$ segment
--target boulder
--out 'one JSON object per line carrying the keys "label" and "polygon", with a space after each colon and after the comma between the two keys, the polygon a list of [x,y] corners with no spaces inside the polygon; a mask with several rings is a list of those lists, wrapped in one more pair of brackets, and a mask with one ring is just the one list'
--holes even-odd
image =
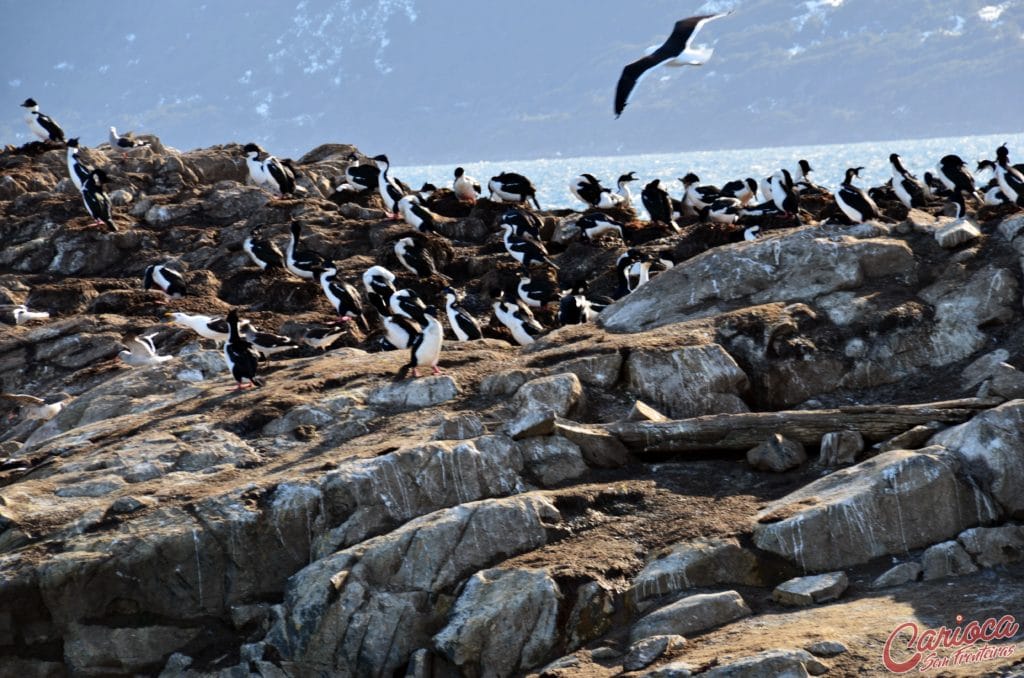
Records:
{"label": "boulder", "polygon": [[841,642],[832,640],[821,640],[808,645],[803,649],[818,657],[831,658],[848,652],[847,646]]}
{"label": "boulder", "polygon": [[779,584],[774,590],[772,596],[774,600],[784,605],[799,606],[805,606],[837,599],[848,587],[848,579],[846,573],[841,571],[813,576],[798,577]]}
{"label": "boulder", "polygon": [[884,588],[901,585],[918,580],[922,572],[922,568],[920,564],[914,561],[910,561],[896,565],[877,577],[871,584],[871,588],[876,589]]}
{"label": "boulder", "polygon": [[599,388],[609,388],[619,382],[623,361],[623,357],[619,352],[590,355],[564,361],[559,364],[558,370],[573,373],[579,378],[582,383]]}
{"label": "boulder", "polygon": [[623,662],[623,669],[627,671],[636,671],[649,665],[667,653],[673,653],[683,648],[686,643],[685,637],[678,635],[659,635],[646,638],[635,642],[631,645]]}
{"label": "boulder", "polygon": [[957,540],[980,567],[992,567],[1019,561],[1024,559],[1024,525],[1005,525],[1000,527],[984,528],[974,528],[964,531],[958,536]]}
{"label": "boulder", "polygon": [[930,580],[975,573],[978,569],[964,548],[956,541],[947,541],[927,548],[922,555],[923,580]]}
{"label": "boulder", "polygon": [[560,514],[548,500],[534,495],[520,495],[505,499],[468,503],[413,520],[386,534],[317,560],[291,577],[281,612],[264,641],[280,656],[280,666],[287,674],[311,670],[355,673],[362,675],[391,675],[416,649],[427,646],[432,636],[447,625],[446,610],[435,605],[439,593],[451,594],[458,583],[491,563],[539,547],[547,541],[547,528],[560,521]]}
{"label": "boulder", "polygon": [[700,674],[701,678],[799,678],[811,675],[821,675],[829,671],[828,667],[805,650],[788,649],[786,650],[769,650],[715,667]]}
{"label": "boulder", "polygon": [[705,631],[750,615],[751,610],[737,591],[725,591],[719,593],[699,594],[686,597],[652,612],[643,617],[634,624],[629,635],[632,642],[657,635],[680,635],[685,636]]}
{"label": "boulder", "polygon": [[1017,399],[1024,398],[1024,374],[1011,365],[1004,362],[996,366],[993,370],[991,388],[993,393],[999,396],[1010,399]]}
{"label": "boulder", "polygon": [[1024,517],[1024,494],[1019,489],[1024,486],[1024,447],[1020,443],[1020,431],[1024,430],[1024,400],[1014,400],[984,412],[963,424],[941,431],[931,438],[930,444],[944,446],[959,459],[966,474],[1010,516],[1015,518]]}
{"label": "boulder", "polygon": [[569,440],[560,436],[537,436],[518,441],[517,445],[526,467],[536,478],[541,486],[547,487],[559,484],[567,480],[575,479],[587,472],[588,468],[584,461],[579,447]]}
{"label": "boulder", "polygon": [[993,377],[999,366],[1009,359],[1009,352],[1004,349],[999,349],[982,356],[965,367],[961,375],[961,385],[965,390],[970,389],[980,384],[985,380]]}
{"label": "boulder", "polygon": [[916,426],[883,442],[879,443],[875,446],[878,452],[882,453],[894,450],[911,450],[920,448],[926,445],[931,438],[938,432],[946,428],[946,425],[939,422],[929,422],[929,423]]}
{"label": "boulder", "polygon": [[556,419],[553,430],[555,434],[563,437],[578,446],[586,464],[593,468],[618,468],[627,464],[630,458],[628,450],[618,438],[604,430],[577,424],[568,420]]}
{"label": "boulder", "polygon": [[515,438],[549,434],[554,430],[555,417],[564,417],[577,411],[583,404],[583,389],[578,377],[570,372],[533,379],[519,387],[512,401],[512,405],[516,414],[505,426],[506,431]]}
{"label": "boulder", "polygon": [[461,392],[458,385],[452,377],[447,375],[439,375],[393,383],[373,391],[367,396],[367,402],[372,406],[396,410],[409,410],[427,408],[451,400],[458,396]]}
{"label": "boulder", "polygon": [[758,547],[786,558],[808,572],[832,571],[863,563],[882,555],[901,554],[957,535],[966,528],[993,522],[1000,515],[983,489],[967,481],[960,457],[940,447],[930,447],[916,452],[895,450],[832,473],[770,504],[758,514],[753,540]]}
{"label": "boulder", "polygon": [[175,650],[183,646],[203,631],[197,627],[153,626],[117,628],[87,624],[73,624],[64,642],[64,658],[70,669],[81,675],[96,674],[108,674],[114,671],[130,674],[153,671],[162,667],[166,658]]}
{"label": "boulder", "polygon": [[800,466],[808,459],[803,445],[799,442],[786,439],[780,434],[776,433],[767,440],[747,452],[746,458],[749,465],[754,468],[763,471],[784,472]]}
{"label": "boulder", "polygon": [[461,413],[456,415],[446,416],[435,432],[433,438],[437,440],[464,440],[478,437],[484,435],[486,431],[483,423],[479,417],[474,414]]}
{"label": "boulder", "polygon": [[914,268],[913,253],[904,241],[886,238],[859,239],[840,233],[823,237],[815,228],[802,228],[783,234],[779,237],[762,239],[742,248],[714,248],[681,263],[605,309],[601,315],[601,325],[614,332],[636,332],[717,313],[722,305],[746,298],[752,305],[776,301],[808,300],[833,291],[858,287],[868,278],[905,274]]}
{"label": "boulder", "polygon": [[602,635],[612,628],[616,597],[615,592],[609,586],[597,581],[591,581],[579,587],[565,626],[565,641],[568,649],[574,650]]}
{"label": "boulder", "polygon": [[974,224],[964,220],[959,220],[938,227],[934,232],[934,237],[939,246],[948,249],[952,249],[978,238],[982,235],[980,229]]}
{"label": "boulder", "polygon": [[756,586],[763,585],[756,557],[749,551],[743,549],[735,538],[702,538],[678,543],[665,552],[655,553],[635,577],[625,595],[627,602],[642,609],[647,608],[654,599],[700,587],[709,587],[721,584]]}
{"label": "boulder", "polygon": [[707,344],[674,349],[637,349],[630,352],[625,364],[625,378],[627,390],[675,418],[686,418],[710,414],[743,412],[750,411],[740,396],[750,387],[747,376],[728,353],[719,344]]}
{"label": "boulder", "polygon": [[513,570],[492,569],[479,572],[470,577],[452,610],[447,624],[433,639],[436,649],[464,672],[499,678],[513,675],[542,663],[555,647],[558,640],[558,612],[561,595],[556,582],[543,570],[517,569]]}
{"label": "boulder", "polygon": [[822,438],[818,464],[825,468],[831,468],[848,465],[854,463],[857,457],[864,449],[864,437],[856,430],[844,430],[825,434]]}

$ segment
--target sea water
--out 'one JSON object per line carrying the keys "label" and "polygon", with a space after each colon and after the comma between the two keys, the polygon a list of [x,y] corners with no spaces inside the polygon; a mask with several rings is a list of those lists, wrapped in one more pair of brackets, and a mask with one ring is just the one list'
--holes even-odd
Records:
{"label": "sea water", "polygon": [[[679,178],[690,172],[696,173],[704,184],[721,185],[728,181],[750,177],[757,179],[769,176],[781,167],[796,172],[798,159],[806,159],[813,168],[812,180],[832,190],[841,183],[848,167],[863,167],[858,184],[865,188],[882,184],[892,176],[888,160],[890,153],[898,153],[909,170],[920,178],[926,170],[934,172],[940,158],[948,154],[957,154],[967,162],[973,171],[978,159],[995,159],[995,149],[1004,142],[1009,145],[1011,162],[1024,162],[1024,133],[1018,133],[826,145],[775,147],[731,150],[592,157],[564,157],[530,160],[466,162],[460,165],[480,182],[486,196],[488,179],[504,171],[517,172],[530,178],[536,187],[538,200],[543,209],[586,207],[569,192],[569,181],[583,172],[592,174],[613,190],[619,175],[634,171],[639,180],[631,184],[637,207],[642,186],[655,178],[662,179],[662,186],[675,198],[681,197],[682,187]],[[453,164],[395,167],[392,173],[414,189],[429,181],[439,187],[451,187],[454,168]],[[979,183],[985,183],[992,175],[985,172],[975,175]]]}

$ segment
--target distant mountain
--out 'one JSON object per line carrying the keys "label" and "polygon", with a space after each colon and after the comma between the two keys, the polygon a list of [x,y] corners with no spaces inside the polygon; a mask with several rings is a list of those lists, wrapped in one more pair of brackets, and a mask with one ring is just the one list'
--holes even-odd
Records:
{"label": "distant mountain", "polygon": [[[19,144],[29,139],[16,104],[31,95],[72,134],[89,144],[101,143],[109,126],[157,133],[169,144],[185,149],[228,141],[257,141],[280,156],[295,156],[324,141],[352,142],[367,152],[386,152],[399,164],[743,147],[1020,131],[1024,94],[1018,71],[1024,40],[1024,0],[990,4],[960,0],[713,0],[705,3],[662,0],[641,3],[529,0],[471,5],[453,0],[304,0],[291,7],[226,0],[187,7],[182,3],[144,4],[116,0],[103,15],[90,2],[62,6],[58,16],[44,3],[23,3],[8,11],[6,50],[23,45],[0,62],[0,81],[9,114],[0,119],[0,141]],[[698,41],[713,44],[716,52],[706,67],[657,70],[641,83],[624,115],[616,121],[611,110],[614,85],[622,66],[665,38],[676,18],[728,9],[735,14],[705,27]],[[32,30],[31,50],[13,33]]]}

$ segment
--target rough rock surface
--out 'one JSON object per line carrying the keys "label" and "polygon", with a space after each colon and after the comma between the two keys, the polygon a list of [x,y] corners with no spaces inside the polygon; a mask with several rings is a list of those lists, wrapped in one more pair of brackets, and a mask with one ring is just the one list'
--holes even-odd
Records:
{"label": "rough rock surface", "polygon": [[[233,308],[259,328],[299,340],[309,328],[332,325],[336,317],[319,287],[282,271],[256,269],[241,246],[253,230],[283,246],[293,219],[304,223],[302,245],[338,263],[340,277],[356,284],[369,265],[382,264],[432,304],[447,282],[406,273],[394,258],[392,243],[412,230],[387,218],[375,194],[342,204],[332,192],[356,148],[325,143],[296,162],[304,197],[280,197],[248,184],[238,143],[181,153],[151,138],[121,162],[105,146],[81,150],[88,163],[109,169],[117,233],[94,228],[66,174],[65,149],[41,143],[0,152],[0,391],[69,397],[61,413],[42,423],[0,400],[0,673],[5,675],[392,676],[514,675],[545,669],[550,675],[603,678],[649,660],[647,675],[816,673],[824,668],[798,648],[829,638],[849,648],[828,660],[834,675],[873,674],[890,620],[915,616],[927,627],[993,613],[985,599],[1020,610],[1022,445],[1024,336],[1021,294],[1024,218],[1013,206],[980,209],[970,218],[978,233],[954,229],[938,243],[940,203],[907,213],[898,203],[880,203],[892,223],[825,224],[834,207],[828,195],[802,201],[802,225],[781,217],[763,222],[763,238],[749,244],[687,216],[678,235],[621,210],[627,237],[581,242],[566,212],[539,213],[562,288],[586,282],[594,295],[611,295],[617,286],[614,262],[630,245],[653,257],[672,252],[679,264],[608,308],[598,323],[558,328],[553,308],[536,309],[547,332],[524,349],[491,316],[491,289],[513,290],[521,268],[504,253],[497,221],[508,205],[460,205],[446,188],[428,202],[443,217],[427,245],[484,329],[482,341],[443,343],[439,375],[394,381],[409,352],[382,352],[380,325],[372,310],[324,352],[304,345],[260,364],[264,387],[235,393],[219,347],[168,321],[167,311],[223,315]],[[672,452],[623,435],[615,422],[686,419],[696,427],[738,415],[779,424],[737,450],[708,435],[706,448]],[[854,585],[829,605],[787,609],[771,598],[772,589],[796,575],[845,569]],[[741,454],[779,429],[828,462],[770,475],[749,469]],[[169,303],[141,288],[142,270],[163,262],[183,272],[189,293]],[[122,345],[149,334],[167,363],[130,368],[117,357]],[[941,416],[907,419],[891,406],[941,401]],[[14,303],[50,313],[49,319],[13,325]],[[994,660],[955,676],[1012,671],[1006,660]],[[887,579],[903,582],[896,596],[864,584]],[[821,475],[855,459],[857,434],[869,445],[860,463]],[[812,431],[795,413],[825,419]],[[684,643],[663,634],[700,634]]]}

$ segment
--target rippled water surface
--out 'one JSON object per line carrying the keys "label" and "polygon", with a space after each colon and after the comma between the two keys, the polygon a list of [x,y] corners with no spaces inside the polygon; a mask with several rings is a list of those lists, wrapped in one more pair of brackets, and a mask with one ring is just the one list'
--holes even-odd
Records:
{"label": "rippled water surface", "polygon": [[[815,171],[813,178],[820,184],[833,188],[841,182],[847,167],[863,165],[860,186],[880,185],[890,178],[889,153],[899,153],[908,169],[920,177],[925,171],[933,170],[940,157],[950,153],[957,153],[972,166],[981,158],[995,158],[995,148],[1005,142],[1009,144],[1012,162],[1024,162],[1024,133],[827,145],[760,148],[750,149],[622,156],[556,158],[524,161],[468,162],[462,165],[469,174],[477,178],[486,191],[487,179],[503,171],[519,172],[529,177],[538,188],[538,198],[542,208],[582,208],[583,204],[576,200],[568,190],[568,181],[580,173],[589,172],[613,189],[617,176],[635,170],[640,180],[631,185],[637,198],[644,183],[658,177],[674,197],[679,197],[683,188],[677,179],[689,172],[696,172],[704,183],[720,184],[738,178],[768,176],[781,166],[795,171],[799,158],[807,159]],[[450,187],[454,165],[429,165],[412,167],[396,167],[393,173],[411,186],[418,187],[424,182]],[[977,176],[980,181],[986,181],[991,177],[986,173]]]}

